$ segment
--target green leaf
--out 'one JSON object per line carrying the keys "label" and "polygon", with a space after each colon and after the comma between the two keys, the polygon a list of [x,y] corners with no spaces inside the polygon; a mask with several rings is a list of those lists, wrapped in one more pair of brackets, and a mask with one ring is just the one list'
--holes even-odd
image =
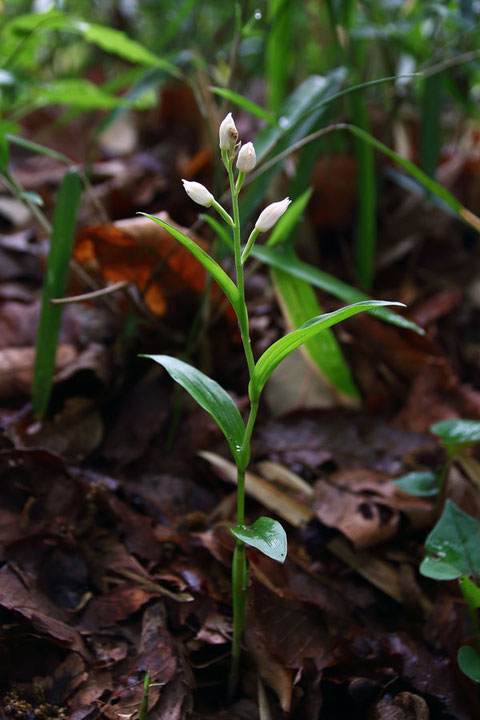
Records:
{"label": "green leaf", "polygon": [[231,235],[224,226],[217,218],[210,215],[204,214],[200,214],[200,218],[210,226],[224,245],[224,246],[230,250],[233,250],[233,241]]}
{"label": "green leaf", "polygon": [[83,21],[72,21],[71,30],[76,30],[82,34],[86,41],[96,45],[106,52],[112,53],[124,59],[137,64],[160,67],[168,73],[177,76],[181,74],[175,66],[154,54],[137,42],[128,37],[125,33],[119,30],[104,26],[90,23]]}
{"label": "green leaf", "polygon": [[35,153],[45,155],[68,165],[72,165],[73,161],[63,154],[43,145],[21,137],[13,134],[7,134],[7,138],[11,143]]}
{"label": "green leaf", "polygon": [[405,169],[429,191],[441,199],[460,217],[468,224],[480,232],[480,219],[468,210],[445,188],[427,175],[411,161],[404,158],[384,144],[360,128],[346,124],[338,125],[339,129],[345,129],[374,147],[381,152],[389,157]]}
{"label": "green leaf", "polygon": [[43,207],[44,203],[43,198],[37,193],[33,191],[22,191],[19,195],[19,197],[22,201],[39,206],[39,207]]}
{"label": "green leaf", "polygon": [[459,584],[463,595],[469,609],[472,614],[480,607],[480,588],[468,577],[463,575],[459,579]]}
{"label": "green leaf", "polygon": [[480,421],[464,419],[453,419],[438,422],[430,427],[430,431],[440,437],[448,452],[452,456],[457,452],[471,446],[480,441]]}
{"label": "green leaf", "polygon": [[434,178],[437,167],[442,141],[441,125],[443,98],[443,73],[436,73],[425,78],[422,83],[421,94],[421,109],[420,116],[421,120],[420,137],[421,164],[422,168],[427,175]]}
{"label": "green leaf", "polygon": [[[297,277],[304,279],[312,285],[319,288],[348,303],[353,303],[368,300],[368,295],[329,274],[324,272],[317,268],[300,260],[292,249],[280,247],[274,249],[264,246],[255,246],[250,254],[257,259],[273,267],[277,268]],[[380,308],[374,312],[376,317],[403,328],[412,330],[420,334],[424,334],[424,330],[411,321],[385,308]]]}
{"label": "green leaf", "polygon": [[[319,122],[325,111],[319,103],[326,100],[339,90],[346,76],[346,68],[337,68],[325,77],[317,75],[313,75],[306,79],[287,99],[278,112],[278,125],[265,128],[259,132],[255,140],[255,147],[258,166],[275,147],[278,154],[309,133],[314,125]],[[280,168],[278,164],[261,173],[256,179],[251,182],[242,197],[240,206],[242,223],[250,216],[253,211],[261,202],[267,190]]]}
{"label": "green leaf", "polygon": [[64,296],[69,267],[69,262],[73,245],[77,211],[81,195],[81,180],[75,171],[69,170],[65,175],[60,186],[54,214],[52,233],[42,296],[42,302],[37,337],[32,396],[33,412],[42,417],[46,411],[51,391],[62,311],[62,305],[52,305],[49,300]]}
{"label": "green leaf", "polygon": [[425,543],[426,554],[420,566],[420,572],[427,577],[440,580],[449,580],[456,579],[463,575],[468,577],[475,576],[480,570],[480,522],[460,509],[451,501],[447,500],[442,515],[433,529],[428,536]]}
{"label": "green leaf", "polygon": [[2,123],[0,123],[0,173],[6,173],[7,171],[9,160],[9,151],[8,136],[4,131],[4,127]]}
{"label": "green leaf", "polygon": [[132,105],[128,99],[117,97],[106,92],[100,87],[85,79],[75,78],[54,80],[44,85],[39,85],[35,86],[33,97],[34,101],[40,105],[53,104],[59,104],[84,110],[92,110],[96,109],[107,110],[117,107]]}
{"label": "green leaf", "polygon": [[437,495],[439,490],[436,481],[436,474],[430,471],[420,471],[416,472],[410,472],[401,477],[394,480],[393,483],[394,484],[405,492],[417,496],[433,496]]}
{"label": "green leaf", "polygon": [[194,367],[178,359],[165,355],[141,355],[153,360],[164,367],[171,377],[189,393],[197,402],[203,408],[214,418],[228,441],[232,454],[236,460],[241,451],[245,432],[245,427],[241,416],[235,403],[225,390],[215,381]]}
{"label": "green leaf", "polygon": [[362,311],[371,310],[388,305],[402,305],[402,303],[369,300],[345,307],[330,313],[312,318],[298,329],[291,332],[273,344],[265,351],[256,364],[252,377],[251,384],[252,392],[259,394],[273,371],[286,356],[318,333]]}
{"label": "green leaf", "polygon": [[[348,402],[357,401],[360,396],[333,332],[328,329],[315,336],[304,344],[301,348],[316,371],[341,397]],[[273,269],[272,274],[282,312],[290,328],[297,329],[311,317],[320,315],[322,311],[311,285],[305,281],[277,269]]]}
{"label": "green leaf", "polygon": [[272,110],[277,111],[284,98],[290,69],[292,62],[292,55],[285,49],[290,47],[292,42],[292,29],[294,17],[294,9],[295,3],[283,0],[267,0],[267,18],[269,25],[269,30],[266,35],[265,48],[265,67],[268,104]]}
{"label": "green leaf", "polygon": [[32,40],[37,41],[34,36],[41,32],[56,30],[65,30],[82,36],[88,42],[95,45],[103,50],[136,64],[157,67],[172,75],[181,76],[180,71],[172,64],[154,54],[137,42],[130,38],[122,31],[109,27],[87,22],[55,9],[46,12],[26,14],[18,17],[5,26],[4,32]]}
{"label": "green leaf", "polygon": [[265,120],[271,125],[276,125],[276,121],[273,115],[268,111],[258,105],[246,97],[229,89],[212,86],[209,88],[213,93],[228,100],[239,107],[240,107],[252,114]]}
{"label": "green leaf", "polygon": [[184,233],[160,219],[146,213],[138,213],[152,220],[167,230],[183,245],[189,250],[206,269],[221,288],[232,305],[235,311],[238,309],[239,297],[238,289],[235,284],[215,260]]}
{"label": "green leaf", "polygon": [[285,561],[287,553],[287,540],[285,531],[279,522],[270,518],[264,517],[259,517],[252,526],[230,527],[231,533],[239,540],[250,546],[254,547],[260,551],[265,555],[281,563]]}
{"label": "green leaf", "polygon": [[480,656],[473,647],[464,645],[459,648],[457,656],[457,660],[460,668],[464,674],[474,681],[478,683],[480,682]]}
{"label": "green leaf", "polygon": [[[357,186],[358,208],[356,227],[355,250],[356,275],[359,282],[362,287],[369,290],[372,285],[375,268],[375,253],[377,232],[376,227],[376,208],[377,202],[376,177],[373,148],[356,137],[354,144],[354,148],[357,171]],[[363,95],[356,93],[350,97],[350,106],[353,122],[368,133],[370,129],[370,121],[366,103]]]}

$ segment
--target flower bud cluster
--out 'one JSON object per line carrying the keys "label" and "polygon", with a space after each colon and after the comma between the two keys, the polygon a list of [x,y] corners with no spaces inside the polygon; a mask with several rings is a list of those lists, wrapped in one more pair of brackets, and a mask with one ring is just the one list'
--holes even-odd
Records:
{"label": "flower bud cluster", "polygon": [[[225,162],[231,163],[237,149],[239,134],[231,113],[228,114],[219,126],[219,146],[222,151]],[[186,193],[193,201],[207,208],[213,206],[233,227],[233,221],[206,187],[200,183],[183,179],[183,185]],[[255,224],[255,236],[251,237],[253,245],[254,237],[260,232],[268,232],[285,212],[292,201],[288,197],[281,201],[270,204],[262,211]],[[256,165],[256,155],[253,143],[248,142],[239,149],[236,164],[239,174],[236,189],[237,196],[243,182],[244,174],[253,170]]]}

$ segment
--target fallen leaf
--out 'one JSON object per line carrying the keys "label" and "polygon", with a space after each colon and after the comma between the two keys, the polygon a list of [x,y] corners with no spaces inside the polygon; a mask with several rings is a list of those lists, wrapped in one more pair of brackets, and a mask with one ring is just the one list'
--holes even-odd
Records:
{"label": "fallen leaf", "polygon": [[[0,350],[0,396],[3,398],[8,398],[20,395],[30,395],[32,383],[35,358],[35,347],[12,347]],[[56,369],[57,373],[67,368],[74,362],[78,354],[73,346],[61,344],[57,347],[56,364]]]}
{"label": "fallen leaf", "polygon": [[[146,304],[155,315],[162,316],[168,312],[172,314],[176,312],[181,296],[187,290],[201,295],[206,286],[206,272],[203,267],[184,246],[177,242],[170,233],[161,226],[142,216],[118,221],[114,224],[83,228],[78,235],[74,250],[74,257],[89,273],[109,283],[124,281],[135,283],[144,296]],[[159,213],[156,217],[165,221],[187,234],[192,235],[189,230],[178,225],[165,213]],[[218,302],[224,300],[217,285],[212,288],[212,297]],[[206,250],[205,243],[197,236],[193,236],[194,241]]]}
{"label": "fallen leaf", "polygon": [[6,609],[20,615],[31,624],[35,631],[59,644],[69,647],[87,658],[89,654],[84,647],[79,633],[65,622],[65,618],[59,619],[59,608],[50,603],[40,592],[36,587],[26,586],[20,578],[9,566],[0,567],[0,605]]}

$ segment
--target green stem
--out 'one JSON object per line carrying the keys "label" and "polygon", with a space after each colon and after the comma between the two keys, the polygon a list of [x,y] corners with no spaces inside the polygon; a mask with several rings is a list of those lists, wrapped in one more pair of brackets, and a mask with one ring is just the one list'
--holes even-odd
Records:
{"label": "green stem", "polygon": [[249,237],[241,256],[241,260],[242,264],[244,264],[250,253],[254,245],[256,239],[260,231],[255,227],[254,228]]}
{"label": "green stem", "polygon": [[232,699],[235,694],[238,681],[241,650],[241,642],[243,633],[245,609],[247,585],[247,565],[245,551],[245,544],[241,541],[237,540],[233,558],[232,573],[233,605],[233,629],[232,652],[232,659],[229,683],[229,694]]}
{"label": "green stem", "polygon": [[[251,387],[255,364],[250,340],[248,314],[245,299],[244,278],[242,260],[240,228],[240,218],[238,196],[244,178],[240,172],[236,184],[233,171],[233,155],[222,151],[222,157],[228,174],[232,197],[233,219],[233,236],[237,285],[239,292],[238,319],[242,342],[247,362]],[[237,539],[233,558],[232,573],[233,619],[232,660],[229,684],[229,693],[231,700],[234,697],[238,681],[242,638],[244,625],[246,597],[248,577],[246,556],[244,543]],[[245,517],[245,473],[250,457],[250,441],[258,409],[258,399],[254,389],[250,393],[251,405],[242,445],[242,450],[237,460],[237,520],[238,526],[244,525]]]}
{"label": "green stem", "polygon": [[236,189],[231,159],[228,160],[227,169],[232,195],[233,217],[234,223],[233,228],[235,263],[236,268],[237,282],[240,298],[238,317],[241,335],[249,371],[250,378],[252,377],[255,365],[249,334],[249,326],[248,317],[245,300],[244,279],[241,257],[240,223],[240,218],[238,197],[238,193]]}
{"label": "green stem", "polygon": [[228,213],[223,207],[223,206],[214,199],[212,203],[212,206],[216,211],[224,220],[230,227],[234,227],[234,222],[232,218]]}

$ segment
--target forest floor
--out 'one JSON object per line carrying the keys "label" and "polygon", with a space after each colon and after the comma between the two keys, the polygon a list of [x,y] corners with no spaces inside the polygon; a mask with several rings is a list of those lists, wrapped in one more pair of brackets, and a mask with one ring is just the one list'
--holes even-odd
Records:
{"label": "forest floor", "polygon": [[[3,718],[49,720],[53,718],[126,720],[139,714],[145,670],[150,671],[150,719],[258,719],[259,695],[267,698],[271,719],[469,720],[480,716],[479,688],[461,673],[456,662],[457,648],[471,637],[468,612],[455,583],[429,581],[418,574],[425,538],[435,522],[438,502],[402,493],[391,481],[410,470],[435,470],[445,459],[437,438],[428,431],[433,422],[454,417],[480,418],[480,242],[474,232],[429,202],[408,194],[383,178],[379,214],[380,240],[374,298],[405,301],[407,316],[426,330],[424,337],[362,314],[340,326],[338,336],[363,400],[359,408],[342,408],[299,354],[273,382],[262,405],[254,437],[247,503],[249,521],[268,511],[286,526],[290,551],[283,567],[250,548],[248,601],[241,689],[233,706],[225,705],[231,635],[230,567],[234,540],[227,528],[235,513],[235,488],[225,442],[212,420],[174,387],[164,370],[137,355],[163,352],[181,356],[190,337],[190,361],[217,379],[244,409],[248,379],[236,325],[214,294],[199,313],[206,280],[197,262],[160,227],[134,214],[164,212],[187,228],[196,223],[197,211],[182,191],[180,177],[211,184],[213,155],[203,138],[202,124],[189,96],[171,88],[167,113],[151,112],[140,126],[128,115],[136,140],[126,155],[107,136],[89,169],[93,186],[82,202],[74,258],[98,285],[127,280],[128,288],[102,299],[65,305],[54,389],[48,417],[41,423],[32,417],[29,395],[47,240],[19,203],[0,193],[0,685]],[[354,222],[351,157],[344,155],[318,161],[307,219],[309,233],[301,233],[299,253],[332,274],[352,283],[350,256]],[[246,284],[255,356],[286,330],[266,269],[258,266]],[[10,170],[24,189],[40,194],[50,217],[64,166],[50,158],[16,150]],[[480,208],[480,149],[468,154],[443,155],[439,178],[474,212]],[[473,454],[450,468],[443,495],[480,520],[479,467]],[[89,150],[81,120],[41,140],[83,163]],[[326,311],[340,306],[330,295],[318,295]],[[86,291],[73,274],[68,295]],[[202,243],[210,244],[209,228],[199,227]],[[35,127],[24,128],[36,140]]]}

